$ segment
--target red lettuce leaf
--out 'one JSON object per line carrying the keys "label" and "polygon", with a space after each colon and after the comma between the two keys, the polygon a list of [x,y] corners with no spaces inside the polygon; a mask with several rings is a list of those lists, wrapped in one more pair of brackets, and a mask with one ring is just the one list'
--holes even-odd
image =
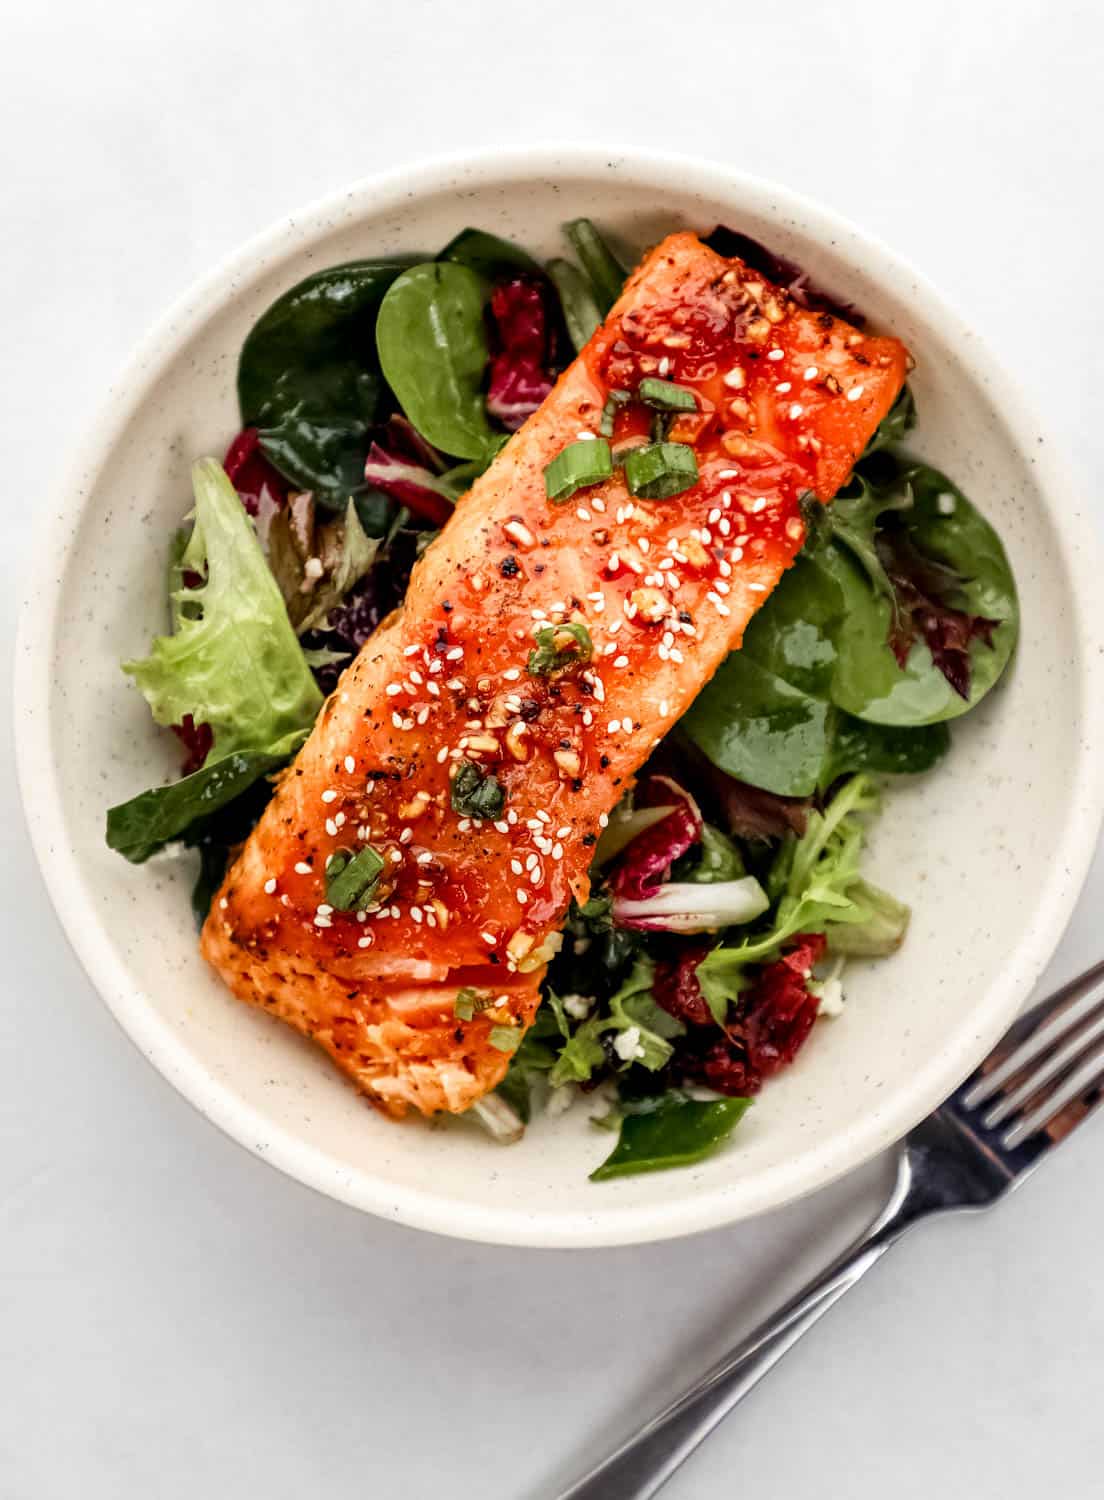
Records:
{"label": "red lettuce leaf", "polygon": [[1000,621],[960,611],[949,602],[959,596],[964,579],[955,569],[919,551],[902,527],[886,527],[877,537],[878,553],[894,591],[888,643],[900,667],[904,669],[913,644],[921,637],[929,648],[935,665],[958,695],[969,701],[971,680],[970,643],[980,638],[990,649],[993,645],[992,635]]}
{"label": "red lettuce leaf", "polygon": [[714,945],[705,943],[685,943],[680,945],[676,957],[657,960],[653,984],[653,993],[656,1000],[668,1013],[688,1026],[711,1026],[715,1024],[697,977],[697,968]]}
{"label": "red lettuce leaf", "polygon": [[739,996],[723,1031],[709,1031],[698,1017],[709,1009],[697,986],[694,970],[704,954],[698,946],[678,963],[671,978],[657,966],[656,999],[667,1010],[699,1029],[689,1031],[686,1040],[677,1044],[676,1059],[679,1074],[685,1081],[702,1083],[729,1097],[757,1093],[768,1078],[793,1061],[816,1022],[820,1000],[808,987],[813,968],[825,951],[826,938],[819,934],[797,935],[792,946],[779,960],[761,967],[751,987]]}
{"label": "red lettuce leaf", "polygon": [[267,459],[260,446],[258,429],[249,427],[242,430],[232,441],[226,453],[223,466],[249,514],[256,518],[267,509],[283,507],[290,492],[289,484]]}
{"label": "red lettuce leaf", "polygon": [[553,383],[548,371],[553,340],[542,286],[531,278],[517,277],[499,284],[493,292],[490,307],[493,337],[496,350],[491,359],[489,385],[486,403],[488,414],[509,430],[516,430],[541,404],[552,388]]}
{"label": "red lettuce leaf", "polygon": [[637,806],[660,806],[675,802],[675,811],[637,836],[625,849],[610,880],[614,900],[645,900],[654,895],[676,861],[701,839],[702,815],[692,798],[675,781],[663,776],[651,776],[642,784],[637,796]]}
{"label": "red lettuce leaf", "polygon": [[178,737],[185,749],[185,758],[182,765],[181,775],[185,777],[201,769],[213,745],[213,732],[207,723],[196,725],[191,715],[186,715],[181,724],[171,726],[174,732]]}
{"label": "red lettuce leaf", "polygon": [[440,480],[447,466],[435,449],[427,443],[405,417],[395,414],[374,432],[365,464],[364,476],[367,483],[407,508],[413,516],[435,528],[444,525],[452,513],[453,503],[448,487]]}

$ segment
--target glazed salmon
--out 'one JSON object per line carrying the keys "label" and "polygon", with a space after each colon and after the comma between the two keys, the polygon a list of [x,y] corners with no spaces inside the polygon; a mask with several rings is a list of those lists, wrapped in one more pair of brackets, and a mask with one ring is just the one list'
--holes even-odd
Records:
{"label": "glazed salmon", "polygon": [[[403,606],[381,625],[346,672],[226,879],[202,933],[202,951],[237,996],[273,1013],[319,1043],[372,1100],[391,1113],[464,1110],[499,1082],[538,1005],[540,986],[571,900],[585,900],[594,844],[637,770],[732,649],[805,540],[799,497],[832,498],[903,384],[909,355],[896,339],[869,336],[831,314],[808,311],[738,260],[725,260],[687,232],[664,240],[637,268],[604,325],[466,496],[415,568]],[[597,434],[610,390],[634,393],[647,375],[675,382],[694,391],[697,409],[676,415],[670,438],[694,446],[699,482],[671,499],[633,499],[621,471],[557,504],[547,499],[544,469],[566,445]],[[336,910],[327,898],[327,862],[370,847],[383,859],[367,911]],[[629,400],[617,408],[614,448],[647,431],[648,410]]]}

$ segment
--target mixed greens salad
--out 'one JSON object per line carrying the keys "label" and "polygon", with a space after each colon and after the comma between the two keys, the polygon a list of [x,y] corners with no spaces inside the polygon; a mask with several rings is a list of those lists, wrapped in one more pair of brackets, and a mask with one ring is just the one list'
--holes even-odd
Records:
{"label": "mixed greens salad", "polygon": [[[895,776],[927,772],[950,750],[950,723],[974,707],[1001,677],[1017,641],[1015,582],[998,535],[952,481],[908,452],[916,407],[906,387],[831,507],[809,499],[807,544],[733,653],[647,763],[595,847],[591,899],[569,912],[564,946],[549,970],[543,1003],[496,1093],[472,1111],[501,1139],[515,1139],[538,1105],[557,1111],[588,1094],[594,1122],[620,1132],[598,1179],[699,1160],[727,1138],[761,1085],[796,1056],[818,1017],[839,1013],[845,963],[889,955],[904,938],[909,908],[862,876],[863,839]],[[173,727],[186,750],[182,780],[147,791],[108,813],[107,843],[138,864],[169,844],[196,849],[200,867],[192,902],[201,923],[230,858],[259,818],[272,790],[269,778],[295,755],[342,670],[404,594],[413,564],[474,479],[537,406],[616,300],[626,272],[599,232],[585,219],[566,226],[577,259],[540,264],[518,246],[468,228],[432,259],[364,260],[322,271],[293,287],[260,317],[242,347],[238,377],[242,427],[223,460],[196,465],[194,516],[169,549],[170,630],[144,660],[125,664],[159,724]],[[743,258],[808,305],[840,311],[795,268],[744,236],[721,228],[709,242]],[[456,1001],[461,1017],[480,1003],[474,991]]]}

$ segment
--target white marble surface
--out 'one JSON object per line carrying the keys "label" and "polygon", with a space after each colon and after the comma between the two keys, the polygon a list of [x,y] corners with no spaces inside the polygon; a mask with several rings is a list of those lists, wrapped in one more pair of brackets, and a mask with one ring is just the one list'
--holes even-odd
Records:
{"label": "white marble surface", "polygon": [[[0,421],[5,457],[0,622],[10,638],[37,502],[128,348],[166,301],[237,243],[281,214],[350,178],[445,148],[559,138],[621,140],[707,153],[819,196],[906,252],[969,314],[1026,388],[1090,494],[1104,471],[1099,93],[1104,21],[1096,6],[1003,0],[764,5],[556,5],[325,4],[54,2],[0,18],[0,177],[6,189],[0,251]],[[0,1494],[7,1500],[347,1495],[536,1500],[687,1377],[845,1236],[871,1205],[885,1171],[879,1164],[811,1201],[755,1223],[679,1244],[567,1256],[456,1245],[359,1217],[283,1179],[216,1134],[148,1068],[106,1015],[63,943],[22,832],[6,736],[0,746],[6,857],[0,865],[0,930],[10,962],[0,1023]],[[742,1491],[763,1500],[1087,1496],[1099,1490],[1097,1395],[1104,1372],[1103,1200],[1096,1186],[1104,1135],[1090,1126],[1023,1193],[991,1217],[932,1225],[896,1252],[767,1382],[668,1487],[671,1500]],[[1058,981],[1100,954],[1101,861],[1049,975]]]}

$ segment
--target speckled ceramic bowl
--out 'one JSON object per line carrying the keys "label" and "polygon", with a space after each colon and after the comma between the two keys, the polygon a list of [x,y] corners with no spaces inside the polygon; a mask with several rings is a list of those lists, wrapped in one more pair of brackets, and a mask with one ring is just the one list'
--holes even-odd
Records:
{"label": "speckled ceramic bowl", "polygon": [[[363,183],[287,220],[245,248],[165,317],[106,396],[104,412],[55,497],[18,644],[16,719],[23,793],[35,845],[64,929],[109,1007],[140,1049],[197,1108],[257,1155],[326,1193],[371,1212],[451,1235],[544,1247],[627,1243],[700,1231],[788,1201],[854,1167],[901,1135],[962,1078],[1016,1013],[1061,934],[1094,847],[1102,801],[1102,656],[1089,602],[1100,574],[1086,518],[1036,426],[970,330],[903,261],[855,228],[794,195],[714,165],[623,150],[566,149],[449,160]],[[165,625],[163,566],[168,537],[189,504],[188,467],[193,456],[222,450],[236,426],[234,371],[243,336],[261,310],[305,273],[352,257],[438,247],[469,223],[514,236],[539,254],[560,251],[559,222],[588,213],[629,246],[642,248],[673,227],[731,223],[776,248],[906,341],[919,361],[913,382],[922,418],[913,447],[948,470],[997,525],[1012,558],[1022,595],[1023,643],[1008,679],[956,732],[953,754],[938,773],[899,788],[874,840],[874,873],[915,906],[909,941],[896,958],[852,975],[845,1015],[819,1025],[796,1065],[767,1089],[726,1152],[695,1168],[592,1185],[586,1174],[610,1147],[581,1104],[558,1120],[537,1120],[521,1144],[503,1149],[464,1122],[394,1124],[375,1114],[316,1051],[273,1020],[232,1000],[199,958],[188,902],[189,860],[167,856],[135,869],[104,847],[104,808],[175,772],[179,753],[117,668]]]}

